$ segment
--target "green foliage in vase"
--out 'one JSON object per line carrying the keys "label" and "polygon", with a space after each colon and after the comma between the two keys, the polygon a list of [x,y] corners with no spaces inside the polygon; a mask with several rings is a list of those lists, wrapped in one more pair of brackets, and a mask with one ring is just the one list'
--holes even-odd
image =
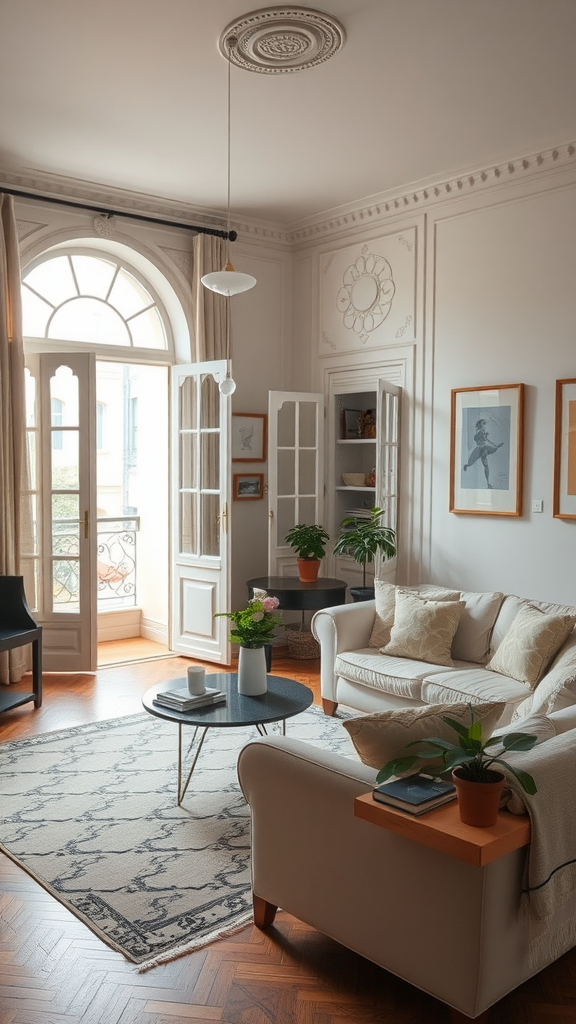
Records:
{"label": "green foliage in vase", "polygon": [[248,601],[246,608],[230,613],[216,613],[216,616],[225,616],[232,620],[233,626],[229,635],[229,641],[246,648],[260,648],[271,642],[274,629],[282,623],[281,615],[274,614],[279,604],[278,598],[265,595],[264,597],[256,596]]}

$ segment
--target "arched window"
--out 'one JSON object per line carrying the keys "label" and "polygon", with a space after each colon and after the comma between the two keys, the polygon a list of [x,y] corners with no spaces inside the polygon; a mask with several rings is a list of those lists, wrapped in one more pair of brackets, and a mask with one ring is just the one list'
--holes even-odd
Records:
{"label": "arched window", "polygon": [[93,347],[105,346],[168,352],[167,320],[158,298],[136,270],[124,260],[108,254],[100,255],[93,251],[71,250],[64,252],[47,252],[31,263],[23,275],[22,293],[23,313],[23,332],[25,337],[87,344]]}

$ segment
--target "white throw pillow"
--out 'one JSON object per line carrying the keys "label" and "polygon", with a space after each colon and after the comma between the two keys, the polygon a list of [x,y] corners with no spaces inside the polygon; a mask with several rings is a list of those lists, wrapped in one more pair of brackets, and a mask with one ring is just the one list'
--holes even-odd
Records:
{"label": "white throw pillow", "polygon": [[390,633],[394,622],[396,595],[397,590],[400,589],[411,592],[425,600],[456,601],[460,600],[460,592],[433,585],[422,585],[415,587],[400,587],[382,580],[374,579],[375,597],[375,618],[371,636],[369,642],[369,646],[380,649],[390,641]]}
{"label": "white throw pillow", "polygon": [[537,686],[547,667],[566,640],[574,626],[576,616],[546,614],[534,606],[526,605],[519,610],[510,627],[487,666],[488,669],[515,679],[532,689]]}
{"label": "white throw pillow", "polygon": [[452,655],[453,659],[473,662],[479,664],[484,664],[488,658],[493,627],[504,597],[503,593],[497,592],[476,593],[470,592],[461,592],[460,599],[465,603],[452,646]]}
{"label": "white throw pillow", "polygon": [[[378,770],[386,763],[394,758],[415,753],[419,748],[406,749],[409,743],[427,738],[438,737],[456,742],[457,736],[453,729],[442,720],[445,715],[467,726],[470,722],[470,710],[467,703],[432,705],[381,712],[355,718],[341,723],[350,735],[356,750],[362,762]],[[505,709],[505,703],[473,704],[475,720],[481,722],[483,735],[487,737],[494,733],[496,724]],[[439,760],[427,762],[427,767],[431,768],[441,764]]]}
{"label": "white throw pillow", "polygon": [[[534,713],[521,720],[512,723],[502,728],[497,727],[493,730],[492,735],[505,736],[512,733],[524,733],[528,735],[534,735],[538,738],[536,745],[554,737],[557,733],[554,724],[548,716],[542,713]],[[496,746],[489,748],[489,753],[496,752],[499,748]]]}
{"label": "white throw pillow", "polygon": [[381,649],[382,653],[393,656],[411,658],[444,666],[452,666],[451,647],[458,625],[463,606],[460,601],[432,601],[410,592],[398,588],[396,594],[394,623],[391,630],[390,641]]}

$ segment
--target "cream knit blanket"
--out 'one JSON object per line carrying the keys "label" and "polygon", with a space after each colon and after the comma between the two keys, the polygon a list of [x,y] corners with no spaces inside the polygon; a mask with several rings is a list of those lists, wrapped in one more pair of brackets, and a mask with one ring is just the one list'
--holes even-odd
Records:
{"label": "cream knit blanket", "polygon": [[528,772],[534,777],[538,792],[532,796],[527,795],[510,772],[505,772],[510,793],[508,808],[513,813],[528,813],[531,820],[531,840],[524,872],[520,912],[529,927],[530,966],[544,965],[562,954],[576,943],[576,731],[572,730],[557,736],[524,753],[512,753],[504,756],[511,764]]}

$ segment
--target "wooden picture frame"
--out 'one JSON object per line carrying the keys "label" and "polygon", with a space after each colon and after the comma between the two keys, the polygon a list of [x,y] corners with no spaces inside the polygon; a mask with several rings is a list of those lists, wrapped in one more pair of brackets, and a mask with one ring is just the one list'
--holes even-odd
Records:
{"label": "wooden picture frame", "polygon": [[231,442],[232,460],[239,462],[263,462],[266,458],[267,423],[267,414],[232,413]]}
{"label": "wooden picture frame", "polygon": [[363,411],[359,409],[343,409],[342,414],[342,439],[350,440],[360,438],[359,419]]}
{"label": "wooden picture frame", "polygon": [[554,469],[553,494],[553,517],[576,520],[576,378],[556,379],[555,408]]}
{"label": "wooden picture frame", "polygon": [[263,498],[264,494],[264,474],[239,473],[233,475],[233,496],[234,500],[259,500]]}
{"label": "wooden picture frame", "polygon": [[522,511],[524,393],[524,384],[505,384],[499,385],[454,389],[451,393],[450,464],[450,487],[449,510],[454,513],[482,515],[521,516]]}

